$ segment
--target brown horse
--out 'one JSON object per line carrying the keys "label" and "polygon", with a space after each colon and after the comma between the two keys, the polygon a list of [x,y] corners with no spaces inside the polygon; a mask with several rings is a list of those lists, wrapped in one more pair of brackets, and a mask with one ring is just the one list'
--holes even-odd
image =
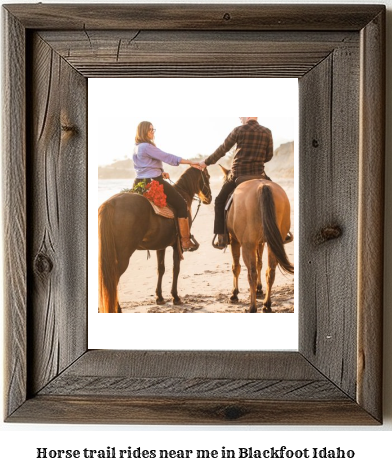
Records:
{"label": "brown horse", "polygon": [[[124,192],[113,196],[102,204],[99,209],[98,225],[99,249],[98,271],[99,283],[99,312],[106,313],[113,313],[122,312],[118,300],[117,287],[120,278],[127,268],[131,257],[135,250],[157,250],[158,280],[156,291],[156,304],[163,304],[161,283],[165,268],[164,259],[167,246],[173,246],[173,279],[171,291],[174,304],[181,304],[177,291],[177,284],[180,267],[180,255],[176,228],[174,220],[157,215],[146,198],[138,194]],[[212,197],[207,170],[201,171],[191,167],[185,171],[173,186],[185,199],[190,210],[193,198],[197,194],[203,203],[210,204]]]}
{"label": "brown horse", "polygon": [[[290,231],[290,204],[286,193],[278,184],[268,180],[260,179],[252,179],[241,183],[236,188],[233,194],[233,200],[227,216],[227,228],[229,233],[233,262],[232,269],[234,277],[234,282],[232,294],[230,300],[234,302],[238,302],[238,280],[241,267],[239,262],[242,246],[243,259],[248,271],[248,279],[250,287],[250,313],[257,312],[256,296],[262,296],[261,272],[262,266],[262,255],[265,242],[268,247],[268,267],[266,273],[267,289],[263,303],[263,312],[271,312],[271,291],[275,278],[275,269],[278,264],[284,272],[294,273],[294,267],[289,261],[284,248],[284,244],[292,240],[292,235]],[[226,177],[229,171],[222,167]]]}

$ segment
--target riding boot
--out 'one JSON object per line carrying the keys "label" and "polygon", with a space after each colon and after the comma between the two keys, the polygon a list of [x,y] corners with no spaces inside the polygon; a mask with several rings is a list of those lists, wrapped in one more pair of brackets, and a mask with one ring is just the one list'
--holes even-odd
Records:
{"label": "riding boot", "polygon": [[189,223],[188,218],[178,218],[178,222],[181,240],[182,247],[184,251],[192,251],[196,250],[199,246],[193,242],[192,241],[191,239]]}

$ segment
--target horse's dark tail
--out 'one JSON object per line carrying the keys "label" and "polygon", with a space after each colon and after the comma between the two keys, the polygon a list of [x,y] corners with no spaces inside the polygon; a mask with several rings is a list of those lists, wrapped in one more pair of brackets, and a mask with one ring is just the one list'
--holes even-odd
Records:
{"label": "horse's dark tail", "polygon": [[294,265],[289,261],[285,251],[281,234],[276,221],[276,212],[272,192],[270,186],[266,185],[262,185],[259,189],[259,200],[261,207],[261,215],[264,237],[267,244],[275,256],[282,269],[288,273],[294,273]]}
{"label": "horse's dark tail", "polygon": [[113,230],[113,226],[114,206],[106,201],[100,207],[98,213],[98,247],[99,251],[98,262],[98,279],[99,301],[98,305],[100,313],[118,313],[118,305],[117,286],[118,282],[117,269],[117,258]]}

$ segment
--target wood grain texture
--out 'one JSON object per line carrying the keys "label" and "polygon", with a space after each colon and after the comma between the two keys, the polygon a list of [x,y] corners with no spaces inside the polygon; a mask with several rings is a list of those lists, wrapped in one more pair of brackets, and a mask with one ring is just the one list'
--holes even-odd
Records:
{"label": "wood grain texture", "polygon": [[253,378],[278,378],[292,380],[324,380],[324,376],[315,368],[298,352],[265,352],[253,351],[249,352],[239,351],[136,351],[90,350],[74,363],[67,371],[67,375],[79,376],[84,375],[88,376],[121,377],[180,377],[231,378]]}
{"label": "wood grain texture", "polygon": [[380,5],[322,5],[261,5],[202,5],[156,5],[70,4],[55,5],[41,4],[36,5],[22,4],[5,6],[11,13],[18,17],[25,27],[38,30],[51,28],[76,30],[91,29],[111,30],[116,29],[208,30],[285,30],[336,31],[341,30],[356,31],[364,27],[380,10]]}
{"label": "wood grain texture", "polygon": [[40,36],[46,42],[75,68],[86,77],[112,76],[117,77],[136,77],[146,75],[163,76],[202,77],[208,75],[214,77],[248,77],[299,77],[305,74],[343,42],[347,44],[356,41],[357,33],[339,32],[329,35],[306,32],[294,32],[284,35],[273,32],[244,32],[162,31],[89,31],[85,30],[81,32],[61,31],[41,31]]}
{"label": "wood grain texture", "polygon": [[[2,156],[2,172],[4,247],[4,300],[3,304],[5,319],[5,358],[4,387],[5,393],[4,413],[7,417],[26,400],[27,359],[26,361],[27,339],[26,319],[27,313],[27,274],[26,251],[27,240],[26,223],[26,149],[25,54],[25,31],[19,22],[6,12],[3,13],[3,65],[2,69],[4,102],[2,111],[3,131]],[[14,55],[14,50],[21,53]]]}
{"label": "wood grain texture", "polygon": [[29,348],[34,363],[30,364],[29,385],[31,393],[35,393],[86,351],[87,283],[87,203],[86,123],[87,119],[86,98],[86,80],[36,35],[31,36],[33,62],[31,86],[32,108],[34,112],[31,117],[31,147],[28,168],[30,177],[28,214],[30,231],[29,252],[30,303],[31,311]]}
{"label": "wood grain texture", "polygon": [[321,381],[307,380],[251,379],[210,379],[203,377],[198,378],[184,377],[136,378],[91,376],[72,376],[62,375],[41,391],[39,395],[86,396],[95,396],[98,390],[101,396],[124,397],[135,399],[148,397],[153,398],[162,398],[185,399],[189,398],[212,399],[218,398],[234,400],[246,399],[251,400],[303,400],[323,400],[334,401],[347,399],[344,393],[328,380]]}
{"label": "wood grain texture", "polygon": [[[358,198],[359,150],[359,131],[357,119],[359,112],[359,49],[343,47],[337,49],[300,81],[300,170],[300,280],[300,351],[317,367],[349,395],[354,398],[356,393],[356,338],[357,302],[355,296],[357,292]],[[319,238],[324,229],[335,226],[339,229],[341,234],[338,238],[325,241]]]}
{"label": "wood grain texture", "polygon": [[384,235],[384,161],[381,157],[385,156],[385,12],[382,12],[361,31],[362,54],[361,61],[361,102],[360,115],[361,119],[360,154],[361,173],[359,183],[360,210],[359,215],[359,236],[358,317],[358,377],[357,400],[378,419],[382,419],[382,346],[383,342],[382,331],[383,293],[383,257]]}
{"label": "wood grain texture", "polygon": [[74,422],[174,424],[321,424],[376,424],[374,418],[366,413],[360,406],[317,370],[300,353],[264,352],[200,352],[122,351],[90,350],[41,390],[33,400],[29,400],[10,420],[27,422],[31,419],[49,423]]}
{"label": "wood grain texture", "polygon": [[194,398],[211,399],[218,398],[258,400],[344,400],[346,395],[312,366],[308,362],[301,354],[293,352],[247,352],[195,351],[123,351],[96,350],[88,352],[41,391],[39,395],[71,395],[78,396],[93,395],[97,389],[101,395],[137,398]]}
{"label": "wood grain texture", "polygon": [[214,425],[321,425],[374,425],[378,423],[355,402],[347,398],[341,401],[319,401],[239,400],[217,399],[212,400],[192,399],[133,399],[117,397],[95,396],[76,397],[68,396],[37,396],[24,404],[8,422],[58,423],[113,424],[142,424],[157,425],[161,424]]}

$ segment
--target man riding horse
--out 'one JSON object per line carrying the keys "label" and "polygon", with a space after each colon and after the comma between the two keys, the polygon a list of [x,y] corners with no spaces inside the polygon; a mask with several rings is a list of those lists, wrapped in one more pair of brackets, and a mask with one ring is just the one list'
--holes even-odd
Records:
{"label": "man riding horse", "polygon": [[218,243],[214,244],[214,248],[223,249],[228,245],[227,236],[224,230],[224,217],[225,205],[228,197],[234,190],[236,186],[235,180],[242,176],[248,175],[264,179],[270,179],[265,175],[264,166],[266,162],[270,161],[273,155],[273,140],[271,131],[267,128],[260,125],[257,121],[258,117],[240,117],[242,125],[237,127],[230,133],[221,146],[203,162],[199,164],[203,167],[214,164],[221,158],[236,144],[236,149],[231,169],[227,179],[215,200],[215,209],[214,232],[218,237]]}

